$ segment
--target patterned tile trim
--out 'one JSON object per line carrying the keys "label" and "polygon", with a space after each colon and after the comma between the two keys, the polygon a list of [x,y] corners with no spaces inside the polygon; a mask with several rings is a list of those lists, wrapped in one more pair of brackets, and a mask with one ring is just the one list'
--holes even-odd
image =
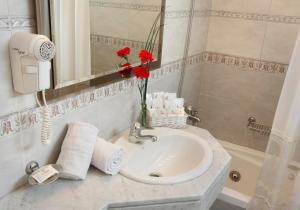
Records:
{"label": "patterned tile trim", "polygon": [[262,60],[258,59],[249,58],[236,56],[217,53],[211,52],[203,52],[203,53],[192,56],[187,59],[187,64],[190,65],[196,65],[201,63],[216,64],[221,64],[233,66],[241,68],[245,68],[249,70],[256,71],[260,71],[272,73],[277,73],[282,74],[286,73],[288,68],[288,64],[279,63],[275,62]]}
{"label": "patterned tile trim", "polygon": [[150,5],[136,4],[124,3],[108,2],[96,0],[92,1],[90,1],[90,6],[103,7],[117,8],[126,9],[136,10],[145,11],[159,11],[161,10],[161,6],[159,5]]}
{"label": "patterned tile trim", "polygon": [[[146,42],[131,40],[115,37],[104,36],[102,35],[92,34],[91,37],[91,43],[94,44],[98,43],[104,45],[110,45],[114,46],[119,47],[127,46],[134,49],[141,49],[145,47]],[[159,48],[156,45],[154,50],[156,50]]]}
{"label": "patterned tile trim", "polygon": [[[50,105],[51,114],[51,118],[53,119],[61,117],[68,113],[78,110],[80,108],[88,106],[92,104],[98,103],[105,98],[109,97],[125,92],[130,91],[136,84],[137,80],[133,78],[131,79],[125,80],[108,85],[100,88],[87,91],[74,96],[69,97],[60,101],[54,103]],[[15,134],[22,131],[22,130],[31,128],[40,123],[41,123],[41,112],[40,108],[32,108],[0,118],[0,138]],[[169,74],[174,73],[181,71],[183,62],[182,60],[178,60],[164,65],[161,68],[151,72],[151,80],[155,80],[160,79],[165,76]]]}
{"label": "patterned tile trim", "polygon": [[11,30],[17,28],[31,28],[36,26],[36,24],[35,19],[30,17],[14,16],[0,16],[0,30]]}
{"label": "patterned tile trim", "polygon": [[[161,6],[159,5],[151,5],[135,4],[123,3],[107,2],[96,0],[92,1],[90,3],[91,6],[102,7],[118,8],[123,9],[127,9],[143,11],[157,12],[161,11]],[[170,19],[177,18],[182,18],[189,17],[191,14],[192,13],[188,10],[182,10],[172,11],[166,10],[165,13],[165,18],[172,18]]]}
{"label": "patterned tile trim", "polygon": [[[279,63],[266,61],[255,59],[222,54],[210,52],[203,52],[203,53],[191,56],[187,58],[186,63],[182,60],[178,60],[173,62],[162,65],[162,68],[151,72],[151,79],[154,80],[160,79],[169,74],[180,72],[184,64],[190,65],[194,65],[202,63],[217,64],[222,64],[245,68],[256,71],[262,71],[272,73],[284,73],[287,71],[288,65]],[[52,119],[64,116],[66,114],[79,109],[80,108],[99,102],[105,98],[129,91],[136,85],[136,81],[133,77],[132,79],[125,80],[118,82],[96,89],[90,90],[54,103],[50,105]],[[41,123],[41,110],[38,108],[31,108],[33,109],[26,110],[0,118],[0,138],[14,134],[15,134],[25,129],[31,128],[40,123]]]}
{"label": "patterned tile trim", "polygon": [[258,21],[275,22],[291,24],[300,24],[300,16],[289,16],[273,15],[254,13],[246,13],[229,11],[215,10],[211,10],[209,15],[215,17],[222,17],[227,18],[242,19]]}
{"label": "patterned tile trim", "polygon": [[192,11],[186,10],[178,10],[176,11],[166,11],[165,14],[165,18],[168,19],[184,18],[190,17],[192,13],[190,12]]}
{"label": "patterned tile trim", "polygon": [[208,17],[210,14],[210,10],[195,10],[194,13],[194,17]]}

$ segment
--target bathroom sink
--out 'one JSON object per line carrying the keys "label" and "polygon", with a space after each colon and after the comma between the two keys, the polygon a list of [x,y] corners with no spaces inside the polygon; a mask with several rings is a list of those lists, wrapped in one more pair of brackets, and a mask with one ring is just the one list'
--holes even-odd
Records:
{"label": "bathroom sink", "polygon": [[150,184],[175,184],[193,179],[199,176],[208,170],[212,163],[213,157],[213,153],[211,148],[207,142],[202,138],[186,131],[167,128],[156,128],[153,130],[147,130],[143,131],[143,134],[147,134],[156,135],[158,138],[158,142],[146,141],[142,144],[134,144],[128,141],[128,134],[119,138],[115,143],[121,145],[125,150],[125,157],[123,161],[122,169],[119,173],[128,178],[137,181]]}

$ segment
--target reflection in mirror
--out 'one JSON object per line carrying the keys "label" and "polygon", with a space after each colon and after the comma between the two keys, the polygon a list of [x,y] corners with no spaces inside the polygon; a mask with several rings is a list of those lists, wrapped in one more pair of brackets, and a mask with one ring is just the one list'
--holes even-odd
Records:
{"label": "reflection in mirror", "polygon": [[56,46],[55,71],[55,79],[56,87],[61,87],[73,84],[93,78],[91,68],[90,51],[90,15],[89,2],[80,0],[51,0],[52,34],[52,38]]}
{"label": "reflection in mirror", "polygon": [[[139,61],[138,56],[139,51],[143,48],[152,25],[158,15],[160,14],[162,6],[162,0],[105,0],[50,0],[52,38],[57,47],[57,55],[54,64],[55,75],[54,76],[55,88],[63,87],[113,73],[119,70],[117,66],[120,61],[116,54],[117,50],[124,47],[130,47],[131,51],[130,62],[137,65]],[[155,60],[159,59],[159,43],[162,37],[159,37],[156,42],[154,52],[153,52]]]}

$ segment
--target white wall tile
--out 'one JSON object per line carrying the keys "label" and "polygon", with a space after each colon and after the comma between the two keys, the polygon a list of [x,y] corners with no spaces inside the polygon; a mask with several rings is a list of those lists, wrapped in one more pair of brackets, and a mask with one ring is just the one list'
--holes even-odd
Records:
{"label": "white wall tile", "polygon": [[177,1],[171,0],[166,0],[166,10],[168,11],[185,10],[189,10],[190,8],[191,0],[175,0]]}
{"label": "white wall tile", "polygon": [[197,17],[193,18],[192,28],[191,32],[190,43],[188,54],[189,56],[201,53],[204,51],[205,51],[206,47],[208,31],[209,18],[207,17]]}
{"label": "white wall tile", "polygon": [[1,90],[0,95],[0,104],[1,102],[0,116],[6,115],[10,113],[18,111],[17,110],[17,94],[13,91],[13,87],[11,73],[9,55],[9,51],[8,44],[10,39],[11,33],[10,31],[0,31],[0,73],[1,77],[0,82],[0,86]]}
{"label": "white wall tile", "polygon": [[188,22],[188,18],[180,18],[176,19],[168,19],[165,21],[164,30],[163,44],[162,59],[162,63],[166,63],[180,59],[184,56],[184,55],[186,44]]}
{"label": "white wall tile", "polygon": [[260,58],[261,50],[264,38],[264,34],[266,23],[258,21],[252,21],[237,19],[230,19],[215,17],[211,17],[210,22],[208,35],[207,48],[208,51],[217,52],[221,53],[241,56],[246,57],[256,58]]}
{"label": "white wall tile", "polygon": [[192,106],[197,110],[199,106],[199,100],[200,92],[203,88],[204,81],[203,72],[203,66],[201,65],[195,65],[197,66],[189,67],[187,68],[184,75],[183,85],[182,89],[182,93],[181,93],[185,100],[185,105],[188,106]]}
{"label": "white wall tile", "polygon": [[300,1],[298,0],[272,0],[272,3],[270,13],[273,14],[278,15],[295,16],[300,16]]}
{"label": "white wall tile", "polygon": [[[269,12],[271,0],[212,0],[212,10],[216,10],[235,11],[251,13],[261,13],[265,14]],[[284,1],[286,0],[282,0]]]}
{"label": "white wall tile", "polygon": [[23,184],[24,182],[25,169],[23,161],[23,156],[21,142],[22,135],[20,134],[16,134],[18,135],[13,135],[4,139],[3,138],[0,142],[0,152],[1,156],[0,163],[0,197],[3,197],[2,196]]}
{"label": "white wall tile", "polygon": [[0,6],[1,4],[0,9],[0,16],[3,16],[8,15],[8,0],[0,0]]}
{"label": "white wall tile", "polygon": [[299,25],[295,24],[273,23],[269,23],[267,27],[261,58],[265,60],[274,61],[288,64],[290,61],[291,56],[293,51],[296,40],[300,27]]}
{"label": "white wall tile", "polygon": [[33,0],[8,0],[9,15],[14,16],[25,16],[34,17],[35,15],[35,9],[34,4],[35,6],[35,1]]}
{"label": "white wall tile", "polygon": [[194,9],[195,10],[203,10],[201,11],[206,10],[210,10],[212,5],[212,0],[195,0]]}

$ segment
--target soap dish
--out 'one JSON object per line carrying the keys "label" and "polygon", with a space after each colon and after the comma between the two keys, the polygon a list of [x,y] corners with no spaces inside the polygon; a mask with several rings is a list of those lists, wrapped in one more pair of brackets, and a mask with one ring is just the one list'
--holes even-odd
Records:
{"label": "soap dish", "polygon": [[[58,179],[60,174],[61,173],[59,173],[62,169],[61,165],[55,164],[51,164],[40,167],[39,168],[39,164],[35,161],[31,161],[31,162],[27,164],[26,168],[26,172],[28,175],[28,183],[33,186],[36,185],[44,185],[52,183]],[[41,182],[39,182],[33,177],[48,167],[51,167],[58,171],[58,173],[53,175],[49,177],[43,181]]]}

